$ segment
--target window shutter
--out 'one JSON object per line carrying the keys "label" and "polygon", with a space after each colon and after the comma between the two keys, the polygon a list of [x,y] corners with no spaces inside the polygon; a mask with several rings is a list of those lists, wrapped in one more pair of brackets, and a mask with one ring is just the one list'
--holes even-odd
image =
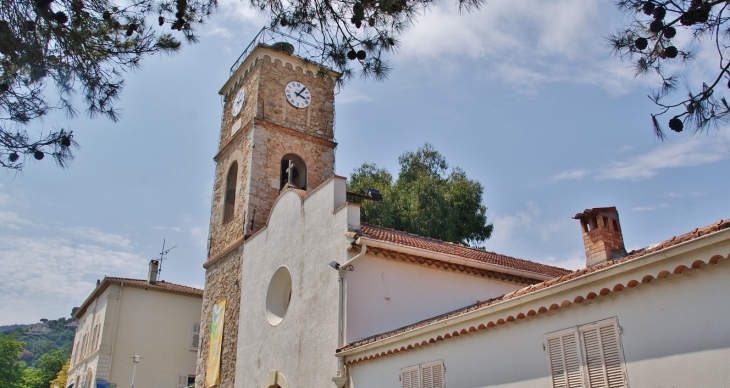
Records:
{"label": "window shutter", "polygon": [[425,364],[421,364],[420,368],[421,374],[421,388],[444,388],[444,372],[443,361],[440,360],[438,361]]}
{"label": "window shutter", "polygon": [[195,323],[191,326],[193,327],[192,332],[191,349],[193,349],[197,350],[199,345],[200,337],[200,325],[199,323]]}
{"label": "window shutter", "polygon": [[617,328],[614,321],[610,324],[583,330],[581,332],[583,343],[583,348],[585,356],[589,387],[592,388],[621,388],[626,386],[624,366]]}
{"label": "window shutter", "polygon": [[547,339],[547,350],[552,383],[551,388],[582,388],[581,363],[578,347],[577,334],[576,330],[572,330],[568,333]]}
{"label": "window shutter", "polygon": [[178,379],[177,388],[187,388],[187,375],[178,375]]}
{"label": "window shutter", "polygon": [[415,366],[413,367],[405,368],[401,370],[401,384],[402,388],[421,388],[419,376],[419,366]]}

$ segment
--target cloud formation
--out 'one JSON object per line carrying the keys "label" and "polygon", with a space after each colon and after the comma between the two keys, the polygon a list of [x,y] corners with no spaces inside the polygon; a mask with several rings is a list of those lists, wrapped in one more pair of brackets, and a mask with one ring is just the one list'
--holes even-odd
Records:
{"label": "cloud formation", "polygon": [[[4,229],[0,235],[0,285],[0,325],[37,322],[41,317],[50,319],[69,316],[72,307],[80,305],[95,287],[95,281],[105,276],[137,277],[145,271],[146,260],[133,251],[131,241],[124,236],[86,227],[55,227],[23,219],[15,213],[0,208],[0,228]],[[10,199],[0,206],[9,207]]]}
{"label": "cloud formation", "polygon": [[478,62],[481,73],[485,78],[502,80],[520,92],[533,93],[537,85],[553,82],[574,82],[598,86],[613,95],[621,95],[630,91],[636,83],[633,72],[618,60],[609,56],[608,46],[595,43],[605,41],[603,37],[611,28],[613,20],[606,20],[607,8],[615,6],[609,3],[589,2],[578,0],[544,1],[491,1],[479,11],[466,14],[459,14],[457,7],[445,1],[431,6],[403,36],[401,49],[395,56],[396,61],[401,62],[425,64],[439,70],[466,67],[473,72],[472,61]]}
{"label": "cloud formation", "polygon": [[730,132],[725,132],[713,137],[703,135],[698,138],[692,138],[671,144],[662,145],[651,151],[621,160],[608,162],[606,167],[590,169],[572,169],[561,172],[552,177],[551,181],[583,179],[588,176],[593,176],[598,179],[637,181],[651,178],[668,169],[695,167],[706,165],[730,158]]}

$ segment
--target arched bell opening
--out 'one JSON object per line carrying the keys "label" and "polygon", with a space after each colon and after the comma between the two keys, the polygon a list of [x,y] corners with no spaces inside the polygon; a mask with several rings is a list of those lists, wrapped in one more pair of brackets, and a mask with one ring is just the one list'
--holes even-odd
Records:
{"label": "arched bell opening", "polygon": [[280,191],[290,185],[295,188],[303,190],[307,190],[307,170],[306,165],[299,155],[291,154],[287,154],[281,159],[280,168]]}
{"label": "arched bell opening", "polygon": [[238,173],[238,168],[237,163],[238,162],[234,161],[231,166],[227,175],[224,207],[223,218],[224,222],[229,220],[233,217],[235,209],[236,194],[236,190]]}

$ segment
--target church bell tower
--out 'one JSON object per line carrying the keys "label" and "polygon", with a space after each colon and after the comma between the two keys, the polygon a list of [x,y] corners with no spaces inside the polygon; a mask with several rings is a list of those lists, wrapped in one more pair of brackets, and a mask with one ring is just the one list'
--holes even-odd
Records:
{"label": "church bell tower", "polygon": [[[210,223],[204,299],[200,330],[201,334],[196,381],[198,387],[218,386],[222,388],[233,388],[234,382],[240,303],[240,280],[244,253],[243,244],[247,238],[265,226],[271,209],[282,190],[290,188],[306,191],[312,190],[334,174],[335,143],[334,138],[334,87],[340,74],[305,59],[306,55],[297,53],[295,45],[301,49],[308,44],[282,36],[277,40],[277,33],[263,29],[231,69],[231,75],[219,93],[223,98],[223,111],[218,151],[214,158],[216,164]],[[211,385],[206,375],[208,369],[210,330],[213,306],[222,300],[226,300],[223,330],[223,341],[220,353],[219,383]]]}

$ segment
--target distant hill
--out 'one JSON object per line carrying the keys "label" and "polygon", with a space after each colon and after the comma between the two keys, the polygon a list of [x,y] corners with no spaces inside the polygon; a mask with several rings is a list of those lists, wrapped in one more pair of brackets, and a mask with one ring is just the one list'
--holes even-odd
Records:
{"label": "distant hill", "polygon": [[48,320],[43,322],[51,331],[45,334],[39,335],[29,334],[29,329],[34,325],[22,324],[0,326],[0,331],[4,334],[10,334],[15,336],[15,340],[21,342],[25,343],[24,350],[20,358],[28,365],[35,367],[39,358],[46,353],[58,349],[63,351],[66,358],[70,358],[72,345],[75,334],[76,326],[67,326],[74,323],[75,319],[60,318],[56,320]]}
{"label": "distant hill", "polygon": [[0,325],[0,333],[2,333],[8,331],[13,330],[17,328],[22,328],[30,326],[31,325],[21,324],[14,324],[12,325]]}

